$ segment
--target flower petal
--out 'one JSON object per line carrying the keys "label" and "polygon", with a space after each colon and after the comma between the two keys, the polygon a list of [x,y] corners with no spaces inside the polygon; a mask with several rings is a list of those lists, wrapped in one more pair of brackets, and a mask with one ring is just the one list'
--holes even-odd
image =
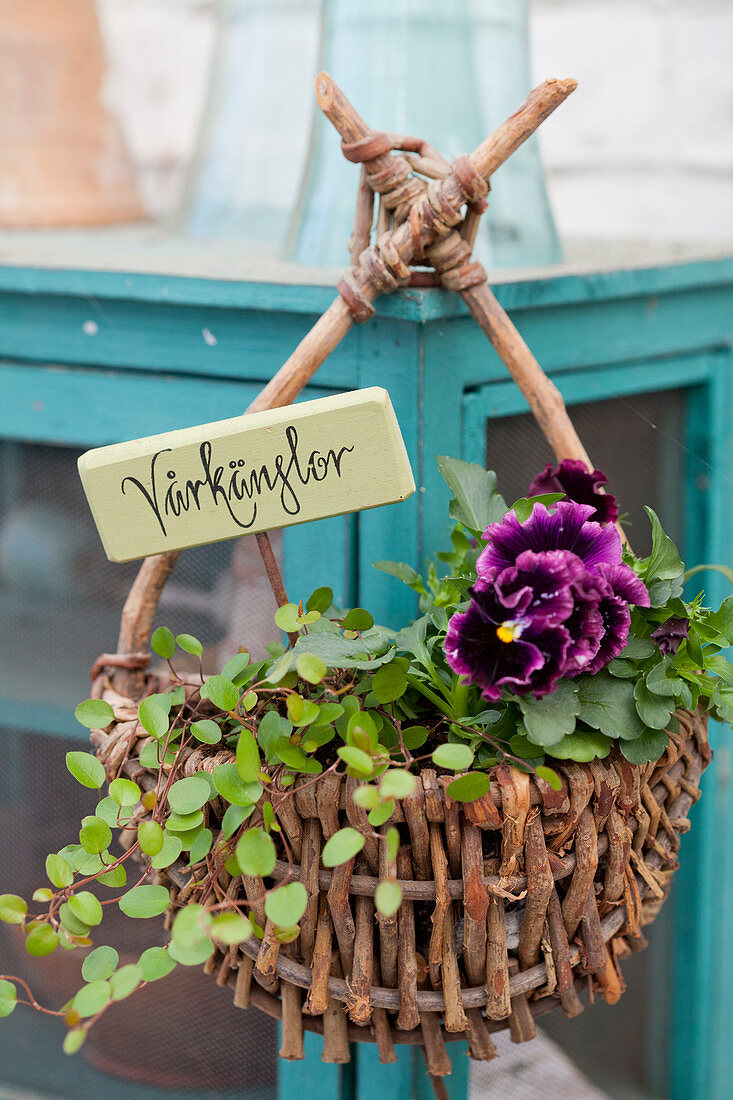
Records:
{"label": "flower petal", "polygon": [[592,570],[601,563],[621,564],[621,541],[618,533],[612,525],[602,526],[589,518],[594,512],[593,506],[560,501],[552,513],[541,503],[535,503],[530,517],[521,524],[513,512],[507,513],[502,520],[489,525],[483,536],[489,543],[478,558],[477,569],[480,576],[493,568],[502,569],[514,564],[517,558],[524,550],[569,550],[580,558],[587,569]]}
{"label": "flower petal", "polygon": [[568,500],[590,505],[594,508],[593,519],[602,524],[615,521],[618,517],[618,509],[615,496],[598,491],[609,482],[603,471],[595,470],[589,472],[584,463],[578,460],[564,459],[557,466],[547,465],[544,471],[533,480],[528,489],[528,497],[561,491],[565,493]]}

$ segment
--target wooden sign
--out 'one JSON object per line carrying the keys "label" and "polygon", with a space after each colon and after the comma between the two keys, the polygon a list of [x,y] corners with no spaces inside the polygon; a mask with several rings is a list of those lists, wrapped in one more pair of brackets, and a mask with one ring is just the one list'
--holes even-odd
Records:
{"label": "wooden sign", "polygon": [[415,486],[407,454],[387,390],[374,387],[91,450],[80,457],[78,467],[87,498],[108,559],[120,562],[402,501],[414,492]]}

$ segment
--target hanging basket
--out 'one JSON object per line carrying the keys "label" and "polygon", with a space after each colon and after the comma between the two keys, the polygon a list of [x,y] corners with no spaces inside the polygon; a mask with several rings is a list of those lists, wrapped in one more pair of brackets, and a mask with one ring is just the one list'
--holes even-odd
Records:
{"label": "hanging basket", "polygon": [[[278,818],[296,862],[293,872],[305,885],[310,899],[297,940],[284,946],[275,939],[258,899],[290,870],[282,844],[272,880],[231,875],[223,868],[217,880],[223,895],[249,902],[266,935],[214,955],[205,966],[221,986],[231,986],[238,1007],[254,1006],[283,1021],[282,1058],[303,1058],[303,1029],[324,1034],[324,1061],[348,1062],[350,1041],[376,1042],[382,1062],[395,1061],[394,1043],[423,1044],[430,1074],[450,1073],[445,1041],[467,1039],[472,1058],[491,1059],[496,1053],[489,1033],[509,1026],[514,1042],[534,1037],[534,1019],[559,1006],[570,1017],[584,1011],[579,994],[597,992],[614,1003],[624,989],[618,960],[646,946],[640,928],[654,920],[668,892],[689,810],[699,796],[699,778],[711,759],[705,717],[678,710],[678,725],[661,760],[644,766],[631,765],[616,749],[604,760],[556,765],[563,783],[560,791],[507,765],[492,769],[490,792],[474,803],[456,803],[444,790],[454,776],[423,768],[414,794],[398,803],[389,824],[397,824],[401,840],[395,868],[403,890],[402,908],[389,920],[375,913],[374,897],[380,874],[378,842],[369,839],[357,859],[332,870],[321,868],[321,846],[342,826],[366,827],[366,813],[352,801],[357,780],[332,774],[309,786],[302,779],[295,795],[282,803]],[[154,788],[158,774],[139,764],[139,752],[150,739],[137,722],[137,700],[120,696],[102,670],[95,688],[115,709],[116,723],[91,735],[109,775],[123,771],[144,789]],[[188,752],[180,774],[188,776],[234,760],[233,752],[204,744]],[[171,916],[190,899],[197,874],[173,867],[156,875],[171,891]],[[224,807],[218,799],[206,806],[208,828],[219,838]],[[167,686],[152,676],[142,694]]]}
{"label": "hanging basket", "polygon": [[[295,796],[279,802],[279,860],[270,879],[231,874],[218,864],[205,868],[221,900],[243,900],[265,933],[211,956],[204,967],[223,986],[232,986],[236,1006],[254,1006],[282,1020],[282,1058],[303,1058],[303,1029],[323,1033],[325,1062],[348,1062],[350,1041],[376,1042],[381,1062],[395,1061],[394,1043],[422,1044],[430,1075],[450,1073],[446,1040],[467,1039],[472,1058],[488,1060],[496,1054],[490,1033],[509,1026],[515,1042],[534,1037],[534,1018],[560,1006],[568,1017],[583,1011],[582,992],[616,1001],[624,988],[618,960],[646,945],[640,929],[655,917],[668,891],[689,809],[699,796],[699,778],[711,759],[704,716],[680,710],[661,760],[632,766],[615,747],[603,761],[556,764],[561,790],[505,764],[492,768],[490,790],[474,803],[456,803],[445,791],[454,776],[423,767],[414,792],[399,803],[386,827],[397,826],[400,842],[395,863],[387,864],[384,849],[370,834],[357,859],[328,870],[321,866],[321,850],[330,837],[347,824],[369,835],[365,813],[352,797],[358,781],[328,772],[314,786],[296,779]],[[341,134],[345,156],[364,165],[351,247],[352,267],[339,284],[339,296],[251,406],[254,412],[291,403],[351,326],[369,319],[378,294],[427,276],[409,265],[431,263],[443,287],[459,291],[513,376],[558,458],[573,458],[593,469],[558,394],[491,293],[482,267],[471,260],[471,248],[492,173],[575,87],[574,81],[549,81],[533,92],[523,107],[473,153],[450,164],[417,138],[370,131],[326,73],[317,79],[319,103]],[[161,675],[148,675],[145,651],[159,595],[178,554],[147,559],[126,602],[117,655],[101,657],[93,673],[95,695],[112,704],[116,721],[91,735],[110,778],[123,772],[149,790],[158,776],[140,763],[141,748],[150,740],[138,721],[137,705],[144,696],[171,686]],[[300,878],[309,898],[296,940],[281,944],[264,912],[264,893],[288,875]],[[170,890],[169,924],[178,909],[194,900],[203,864],[193,870],[176,865],[156,874]],[[231,750],[204,745],[182,750],[183,777],[235,760]],[[376,914],[377,883],[393,874],[401,882],[402,905],[392,917]],[[223,833],[224,805],[217,797],[203,809],[216,846]],[[271,581],[277,573],[266,536],[257,535]],[[380,196],[376,245],[369,245],[375,190]],[[202,714],[197,685],[188,684],[186,690]],[[422,170],[430,182],[416,180],[415,169]],[[408,151],[410,161],[390,150]]]}

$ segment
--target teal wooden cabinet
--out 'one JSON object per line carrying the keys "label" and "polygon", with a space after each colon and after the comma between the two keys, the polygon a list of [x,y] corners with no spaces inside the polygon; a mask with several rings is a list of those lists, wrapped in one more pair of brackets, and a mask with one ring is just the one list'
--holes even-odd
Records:
{"label": "teal wooden cabinet", "polygon": [[[69,537],[88,520],[75,497],[73,458],[78,449],[234,415],[243,410],[334,296],[331,286],[89,270],[81,259],[76,267],[0,266],[0,575],[4,640],[0,639],[0,725],[3,731],[3,794],[8,807],[19,808],[38,778],[27,748],[83,740],[70,711],[87,690],[86,671],[97,651],[114,646],[117,614],[130,572],[105,572],[99,545]],[[646,537],[641,502],[651,501],[680,540],[688,561],[731,561],[731,344],[733,340],[733,260],[719,260],[575,275],[564,270],[500,283],[496,294],[565,396],[593,460],[608,473],[630,516],[630,538],[642,548]],[[315,377],[305,398],[375,384],[389,389],[419,487],[407,503],[285,531],[282,548],[287,588],[295,599],[328,582],[343,603],[360,602],[388,625],[399,625],[415,611],[410,592],[369,565],[375,559],[396,558],[417,566],[446,540],[448,493],[437,472],[435,454],[449,453],[496,467],[509,495],[518,496],[549,455],[504,367],[456,297],[437,291],[407,290],[379,302],[375,320],[351,333]],[[733,855],[715,839],[730,835],[733,801],[728,794],[728,743],[723,733],[682,853],[682,865],[666,915],[651,932],[652,948],[629,967],[629,991],[619,1007],[596,1006],[577,1021],[548,1023],[553,1034],[602,1086],[634,1084],[640,1095],[725,1099],[733,1066],[724,993],[733,974]],[[379,1067],[372,1046],[360,1047],[349,1067],[322,1066],[319,1038],[308,1038],[309,1060],[279,1067],[280,1096],[311,1090],[324,1097],[422,1097],[428,1085],[411,1049],[403,1048],[396,1066]],[[215,641],[239,628],[216,572],[233,564],[229,543],[208,558],[195,550],[161,615],[198,616]],[[0,1087],[23,1087],[53,1096],[75,1070],[56,1053],[56,1036],[44,1038],[45,1075],[29,1062],[19,1068],[5,1020],[0,1028]],[[456,1098],[466,1096],[468,1061],[459,1055],[449,1089]],[[242,1077],[231,1097],[272,1097],[275,1071],[260,1093]],[[110,1096],[140,1096],[140,1083],[116,1081],[110,1065]],[[148,1087],[145,1096],[177,1096],[183,1089],[177,1084]],[[704,576],[713,600],[725,594],[718,577]],[[46,593],[32,589],[38,575],[46,576]],[[233,562],[247,577],[247,558]],[[188,1095],[210,1096],[203,1085]]]}

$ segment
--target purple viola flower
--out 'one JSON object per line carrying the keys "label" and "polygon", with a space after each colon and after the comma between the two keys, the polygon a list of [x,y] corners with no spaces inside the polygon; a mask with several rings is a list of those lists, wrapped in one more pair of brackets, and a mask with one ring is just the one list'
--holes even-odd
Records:
{"label": "purple viola flower", "polygon": [[482,537],[489,543],[478,558],[477,567],[479,576],[494,568],[502,569],[512,565],[523,551],[567,550],[577,555],[588,570],[593,571],[599,564],[620,565],[622,560],[621,540],[617,530],[611,525],[602,526],[590,518],[594,512],[593,506],[560,501],[552,513],[542,503],[535,503],[529,518],[521,523],[513,512],[508,512],[502,520],[489,525]]}
{"label": "purple viola flower", "polygon": [[630,624],[630,603],[649,607],[647,588],[621,560],[620,538],[612,524],[604,527],[591,519],[592,506],[560,502],[553,513],[538,503],[524,524],[511,512],[484,532],[488,543],[477,562],[478,575],[467,610],[451,617],[444,649],[450,668],[481,688],[484,698],[497,701],[505,687],[516,694],[531,692],[540,697],[554,691],[560,678],[598,671],[625,648]]}
{"label": "purple viola flower", "polygon": [[623,650],[627,642],[630,625],[630,603],[640,606],[649,607],[649,595],[645,586],[628,566],[600,564],[594,574],[588,575],[588,589],[595,589],[598,599],[597,606],[603,622],[603,633],[596,653],[583,670],[592,674],[604,667]]}
{"label": "purple viola flower", "polygon": [[592,519],[602,524],[616,521],[618,517],[618,509],[615,496],[598,491],[609,482],[606,475],[598,470],[589,471],[581,460],[564,459],[557,466],[547,465],[544,471],[533,480],[528,489],[528,497],[552,493],[564,492],[567,500],[592,506],[594,510]]}
{"label": "purple viola flower", "polygon": [[667,620],[651,634],[651,638],[656,642],[663,656],[676,654],[683,640],[687,639],[689,635],[689,619],[684,617],[672,617]]}
{"label": "purple viola flower", "polygon": [[571,588],[573,576],[585,571],[575,555],[555,552],[535,553],[530,551],[520,555],[515,565],[480,578],[470,591],[471,601],[466,612],[455,614],[450,620],[445,646],[446,657],[450,667],[481,688],[485,699],[498,700],[505,686],[518,695],[533,691],[538,697],[552,692],[565,668],[572,638],[564,623],[572,614],[575,604]]}

